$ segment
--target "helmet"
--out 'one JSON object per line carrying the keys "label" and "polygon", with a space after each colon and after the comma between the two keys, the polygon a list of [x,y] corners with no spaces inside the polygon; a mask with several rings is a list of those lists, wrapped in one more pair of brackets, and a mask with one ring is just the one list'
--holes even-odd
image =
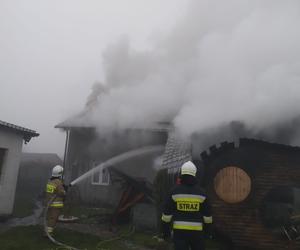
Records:
{"label": "helmet", "polygon": [[181,170],[181,175],[190,175],[195,177],[196,175],[197,169],[195,165],[190,161],[189,161],[187,162],[186,162],[182,165]]}
{"label": "helmet", "polygon": [[63,171],[64,170],[62,166],[58,165],[57,164],[54,168],[53,166],[52,173],[52,177],[62,177]]}

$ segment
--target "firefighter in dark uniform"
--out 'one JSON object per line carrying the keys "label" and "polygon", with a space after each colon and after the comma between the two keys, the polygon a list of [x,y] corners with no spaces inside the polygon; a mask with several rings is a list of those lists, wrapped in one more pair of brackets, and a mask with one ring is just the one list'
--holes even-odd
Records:
{"label": "firefighter in dark uniform", "polygon": [[162,219],[162,223],[163,239],[167,240],[171,235],[171,224],[173,229],[173,241],[175,250],[205,250],[204,237],[204,230],[211,237],[212,216],[210,206],[205,192],[197,185],[196,176],[197,168],[190,160],[182,165],[181,170],[181,182],[173,188],[168,196],[163,210]]}

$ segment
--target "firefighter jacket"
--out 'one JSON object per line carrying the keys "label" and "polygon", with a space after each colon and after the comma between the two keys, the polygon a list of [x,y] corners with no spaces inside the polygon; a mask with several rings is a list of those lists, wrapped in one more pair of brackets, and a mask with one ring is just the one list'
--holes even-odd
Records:
{"label": "firefighter jacket", "polygon": [[51,178],[46,187],[46,199],[47,205],[51,199],[55,196],[57,197],[51,202],[50,207],[58,208],[62,208],[64,205],[64,200],[66,193],[63,183],[63,181],[59,178]]}
{"label": "firefighter jacket", "polygon": [[209,202],[205,193],[198,185],[189,185],[181,184],[175,186],[168,196],[164,207],[162,217],[163,231],[164,237],[168,237],[170,232],[166,232],[166,228],[168,228],[172,220],[173,223],[173,230],[182,230],[203,231],[205,224],[211,224],[212,222],[211,210]]}

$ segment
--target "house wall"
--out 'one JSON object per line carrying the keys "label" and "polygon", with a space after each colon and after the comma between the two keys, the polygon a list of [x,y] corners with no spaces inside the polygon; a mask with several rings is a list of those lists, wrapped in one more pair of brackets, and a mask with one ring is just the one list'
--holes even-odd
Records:
{"label": "house wall", "polygon": [[22,148],[23,140],[22,136],[5,130],[0,130],[0,148],[4,148],[7,149],[2,168],[0,179],[0,215],[8,215],[12,213],[13,209],[15,193],[16,186],[20,160]]}
{"label": "house wall", "polygon": [[156,207],[152,204],[140,203],[133,208],[132,219],[136,229],[139,230],[151,230],[153,231],[158,229],[157,216],[157,212]]}
{"label": "house wall", "polygon": [[[283,239],[266,226],[263,221],[263,214],[261,213],[266,195],[275,188],[286,187],[300,188],[300,148],[246,139],[242,139],[238,148],[231,144],[222,143],[220,147],[214,146],[210,148],[210,152],[202,154],[206,169],[205,178],[208,195],[212,204],[214,223],[216,228],[225,235],[230,237],[236,247],[230,249],[256,249],[260,250],[283,249],[289,244],[289,249],[300,249],[300,241],[289,242],[287,239]],[[241,202],[232,204],[224,202],[217,194],[214,187],[214,178],[219,171],[228,166],[235,166],[240,168],[246,172],[251,178],[251,190],[249,196]]]}
{"label": "house wall", "polygon": [[[92,129],[71,129],[69,137],[69,147],[66,162],[65,180],[68,183],[90,170],[95,162],[100,163],[104,162],[112,157],[116,156],[127,151],[149,145],[158,145],[165,144],[166,140],[166,134],[159,132],[149,132],[137,131],[122,133],[115,133],[110,135],[100,136]],[[75,186],[79,192],[81,201],[86,204],[91,204],[112,207],[116,206],[124,189],[124,181],[116,176],[112,176],[110,185],[92,185],[90,177]],[[160,154],[148,154],[150,155],[140,156],[123,162],[114,166],[125,173],[135,178],[146,177],[147,181],[153,181],[155,175],[155,171],[152,167],[153,161]]]}

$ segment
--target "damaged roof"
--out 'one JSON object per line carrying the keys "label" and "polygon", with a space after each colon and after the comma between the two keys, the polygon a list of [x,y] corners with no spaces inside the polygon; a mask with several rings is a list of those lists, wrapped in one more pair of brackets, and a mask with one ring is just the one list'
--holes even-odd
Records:
{"label": "damaged roof", "polygon": [[167,168],[169,173],[173,171],[175,171],[175,172],[180,168],[183,163],[188,161],[192,159],[191,148],[191,143],[182,139],[178,136],[174,130],[168,133],[168,138],[165,150],[163,157],[162,166],[162,168]]}
{"label": "damaged roof", "polygon": [[23,140],[24,138],[25,143],[28,143],[32,137],[36,137],[40,135],[35,131],[24,127],[23,127],[13,124],[0,120],[0,128],[15,132],[15,133],[23,135]]}
{"label": "damaged roof", "polygon": [[56,125],[55,128],[67,129],[74,128],[92,128],[94,127],[86,122],[86,121],[90,119],[89,117],[89,113],[85,110],[75,115]]}
{"label": "damaged roof", "polygon": [[[76,115],[75,115],[56,125],[55,128],[67,129],[84,128],[95,128],[95,126],[89,122],[87,122],[91,120],[89,110],[84,110]],[[152,124],[144,127],[142,126],[131,127],[131,129],[149,130],[154,131],[162,132],[166,132],[172,129],[172,124],[169,122],[156,122]]]}

